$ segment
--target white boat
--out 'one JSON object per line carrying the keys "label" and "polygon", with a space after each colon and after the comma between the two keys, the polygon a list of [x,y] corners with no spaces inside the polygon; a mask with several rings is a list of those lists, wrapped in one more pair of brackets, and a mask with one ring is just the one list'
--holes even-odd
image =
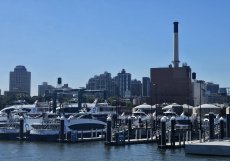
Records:
{"label": "white boat", "polygon": [[185,115],[184,116],[184,112],[181,113],[181,115],[177,115],[172,109],[168,109],[167,111],[162,114],[164,114],[163,118],[164,117],[166,118],[166,122],[167,128],[170,128],[171,126],[171,118],[174,117],[176,121],[176,126],[182,126],[187,125],[185,126],[189,125],[190,121],[191,121],[191,117],[189,117]]}
{"label": "white boat", "polygon": [[48,102],[39,102],[37,101],[33,104],[18,104],[7,107],[6,107],[0,111],[0,122],[3,121],[5,121],[10,113],[14,112],[15,114],[18,110],[18,112],[26,112],[27,114],[28,115],[33,116],[37,116],[45,112],[47,112],[51,109],[50,108],[48,104]]}
{"label": "white boat", "polygon": [[3,140],[16,140],[19,136],[19,130],[20,132],[19,128],[20,130],[19,126],[20,128],[19,122],[3,122],[1,123],[0,124],[0,139]]}
{"label": "white boat", "polygon": [[57,141],[59,137],[60,129],[60,117],[59,117],[55,114],[46,114],[45,118],[44,116],[41,122],[37,122],[31,123],[30,128],[30,132],[29,139],[32,141]]}
{"label": "white boat", "polygon": [[147,114],[153,113],[156,109],[156,105],[151,105],[144,103],[142,104],[137,106],[133,108],[133,112],[138,111],[136,110],[141,110]]}
{"label": "white boat", "polygon": [[5,113],[0,113],[0,124],[2,122],[6,122],[8,118],[8,115]]}
{"label": "white boat", "polygon": [[150,120],[150,115],[148,115],[140,109],[139,109],[135,111],[134,111],[130,117],[134,126],[140,126],[140,124],[142,124],[146,122],[146,121],[149,122]]}
{"label": "white boat", "polygon": [[67,119],[65,121],[66,130],[69,131],[80,131],[85,130],[83,131],[90,130],[104,130],[106,125],[106,122],[101,121],[96,118],[90,113],[86,112],[82,112],[75,115],[71,116]]}
{"label": "white boat", "polygon": [[109,115],[113,116],[117,114],[117,107],[115,106],[110,105],[106,102],[102,103],[96,103],[95,106],[91,107],[89,111],[90,114],[93,114],[91,115],[97,118],[97,119],[102,121],[105,122],[106,122],[107,116]]}
{"label": "white boat", "polygon": [[83,110],[84,111],[91,113],[93,116],[102,121],[106,121],[107,116],[110,115],[115,115],[117,107],[116,106],[112,106],[110,105],[106,102],[102,103],[98,103],[98,101],[96,98],[95,101],[92,103],[82,103],[82,109],[79,109],[78,107],[78,103],[65,103],[61,106],[57,108],[57,112],[60,114],[64,115],[66,117],[70,117],[68,116],[73,115],[77,113],[78,113]]}
{"label": "white boat", "polygon": [[[78,103],[74,102],[66,102],[62,104],[62,106],[57,107],[57,113],[64,115],[67,117],[69,117],[69,116],[79,112],[79,111],[83,109],[78,108]],[[96,105],[94,101],[93,103],[82,103],[82,108],[90,110],[90,109]]]}
{"label": "white boat", "polygon": [[[98,120],[89,113],[87,112],[82,112],[69,116],[71,117],[67,118],[62,117],[64,120],[64,130],[65,138],[68,138],[68,134],[71,133],[77,135],[74,137],[91,137],[93,132],[97,137],[100,133],[100,135],[105,132],[106,123],[102,121]],[[60,137],[60,132],[61,124],[60,117],[56,117],[58,116],[54,114],[52,115],[47,115],[49,116],[45,118],[44,117],[42,122],[33,123],[29,126],[31,126],[30,133],[29,137],[31,141],[56,141],[61,138]],[[52,117],[54,118],[49,118]]]}

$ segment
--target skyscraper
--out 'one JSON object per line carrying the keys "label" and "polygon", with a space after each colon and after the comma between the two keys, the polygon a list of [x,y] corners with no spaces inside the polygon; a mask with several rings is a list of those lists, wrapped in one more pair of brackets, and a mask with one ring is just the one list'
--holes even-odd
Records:
{"label": "skyscraper", "polygon": [[129,98],[131,95],[131,75],[130,73],[126,73],[125,69],[122,69],[121,73],[118,73],[116,77],[115,78],[116,83],[119,89],[119,96],[123,98]]}
{"label": "skyscraper", "polygon": [[20,65],[15,67],[13,72],[10,72],[10,76],[9,89],[10,92],[22,92],[26,93],[30,95],[31,87],[31,72],[27,71],[27,69],[23,66]]}
{"label": "skyscraper", "polygon": [[148,77],[143,77],[142,80],[142,96],[145,97],[149,97],[150,95],[150,78]]}

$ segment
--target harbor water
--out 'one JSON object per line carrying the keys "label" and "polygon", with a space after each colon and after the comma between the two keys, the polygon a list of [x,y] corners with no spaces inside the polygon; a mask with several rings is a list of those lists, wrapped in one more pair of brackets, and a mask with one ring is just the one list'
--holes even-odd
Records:
{"label": "harbor water", "polygon": [[159,150],[156,144],[143,144],[120,146],[105,146],[103,142],[97,142],[77,143],[71,144],[55,143],[33,142],[6,141],[0,141],[0,160],[3,161],[52,161],[114,161],[175,161],[212,161],[222,161],[229,160],[229,157],[207,156],[203,156],[189,155],[185,154],[183,149],[165,150]]}

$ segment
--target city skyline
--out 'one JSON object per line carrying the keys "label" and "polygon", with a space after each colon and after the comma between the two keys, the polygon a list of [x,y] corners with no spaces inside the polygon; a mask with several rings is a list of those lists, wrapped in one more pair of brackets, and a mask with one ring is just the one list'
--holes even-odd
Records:
{"label": "city skyline", "polygon": [[86,85],[88,79],[95,75],[108,71],[114,76],[123,69],[132,74],[132,78],[135,78],[139,80],[143,77],[150,77],[150,68],[157,67],[167,67],[173,61],[173,21],[179,21],[179,51],[180,67],[184,61],[192,68],[192,72],[196,72],[199,79],[220,84],[220,87],[230,87],[230,78],[228,70],[230,45],[228,45],[230,41],[230,24],[228,7],[230,2],[225,0],[221,3],[206,0],[201,2],[199,1],[185,2],[182,0],[178,0],[171,2],[143,1],[120,1],[114,2],[96,1],[89,0],[87,1],[71,1],[67,2],[55,1],[32,1],[28,2],[24,1],[5,1],[0,2],[0,12],[1,18],[0,33],[1,37],[0,42],[1,63],[0,68],[1,81],[0,88],[2,92],[9,89],[9,73],[16,65],[24,65],[31,73],[31,95],[37,95],[37,86],[43,82],[49,82],[49,84],[56,85],[57,77],[63,77],[63,83],[68,83],[70,87],[77,88]]}

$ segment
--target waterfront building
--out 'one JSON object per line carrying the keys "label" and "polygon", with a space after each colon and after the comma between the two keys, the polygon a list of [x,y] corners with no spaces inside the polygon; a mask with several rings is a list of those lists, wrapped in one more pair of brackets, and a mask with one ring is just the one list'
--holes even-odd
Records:
{"label": "waterfront building", "polygon": [[116,77],[115,78],[115,82],[118,87],[119,91],[119,96],[123,98],[130,98],[131,96],[131,75],[130,73],[126,73],[125,69],[122,69],[121,73],[118,73]]}
{"label": "waterfront building", "polygon": [[112,96],[114,92],[113,91],[113,87],[112,89],[113,83],[113,81],[111,77],[111,73],[105,72],[104,73],[99,75],[95,75],[94,77],[89,79],[87,84],[86,85],[86,89],[93,90],[106,90],[107,94],[107,96]]}
{"label": "waterfront building", "polygon": [[51,94],[54,88],[52,85],[48,85],[48,83],[47,82],[43,82],[42,85],[38,85],[38,96],[44,96],[46,94]]}
{"label": "waterfront building", "polygon": [[9,90],[11,92],[17,92],[28,93],[26,94],[30,95],[31,89],[31,72],[27,71],[28,70],[24,67],[26,66],[19,65],[14,68],[14,69],[15,70],[10,72]]}
{"label": "waterfront building", "polygon": [[148,77],[143,77],[142,80],[142,97],[150,97],[150,78]]}
{"label": "waterfront building", "polygon": [[140,81],[136,79],[132,80],[131,81],[131,96],[134,97],[140,97],[142,94],[142,85],[141,81]]}
{"label": "waterfront building", "polygon": [[201,104],[206,104],[207,102],[208,97],[206,83],[203,81],[199,81],[195,80],[192,84],[193,84],[193,96],[194,106],[199,106]]}
{"label": "waterfront building", "polygon": [[151,99],[153,102],[153,104],[166,102],[169,103],[188,104],[192,104],[193,100],[192,99],[192,95],[191,74],[191,68],[188,66],[182,66],[184,67],[179,67],[175,68],[171,67],[167,68],[151,68],[151,81],[152,87],[151,85],[152,92]]}

